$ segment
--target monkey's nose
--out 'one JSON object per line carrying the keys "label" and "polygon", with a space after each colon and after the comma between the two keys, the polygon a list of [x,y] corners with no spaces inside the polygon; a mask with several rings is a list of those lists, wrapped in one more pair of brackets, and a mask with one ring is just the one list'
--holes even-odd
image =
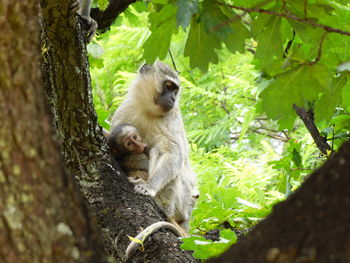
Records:
{"label": "monkey's nose", "polygon": [[144,146],[142,145],[138,145],[135,149],[135,153],[140,153],[144,152]]}

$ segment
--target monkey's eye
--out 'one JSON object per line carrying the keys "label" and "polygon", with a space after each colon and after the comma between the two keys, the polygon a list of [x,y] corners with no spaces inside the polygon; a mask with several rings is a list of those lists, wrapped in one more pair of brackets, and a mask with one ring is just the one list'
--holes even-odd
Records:
{"label": "monkey's eye", "polygon": [[172,87],[173,82],[171,81],[165,81],[165,85],[170,88]]}
{"label": "monkey's eye", "polygon": [[168,80],[164,82],[164,86],[169,90],[178,90],[178,86],[173,82],[169,80]]}
{"label": "monkey's eye", "polygon": [[137,138],[137,135],[134,135],[133,138],[135,140],[137,140],[138,136]]}
{"label": "monkey's eye", "polygon": [[131,140],[130,142],[129,140],[127,143],[127,146],[131,146],[132,144]]}

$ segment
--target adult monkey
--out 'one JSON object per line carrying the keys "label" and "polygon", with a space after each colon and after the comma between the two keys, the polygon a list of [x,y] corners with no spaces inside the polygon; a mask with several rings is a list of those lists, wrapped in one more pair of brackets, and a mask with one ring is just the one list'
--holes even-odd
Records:
{"label": "adult monkey", "polygon": [[182,229],[188,230],[188,225],[195,198],[199,195],[196,183],[196,177],[190,165],[189,158],[189,147],[186,137],[180,110],[178,105],[180,86],[178,75],[168,66],[160,62],[157,62],[152,65],[144,64],[140,69],[135,80],[129,88],[125,99],[115,113],[112,119],[112,128],[122,123],[130,123],[136,127],[144,141],[150,149],[149,154],[150,161],[149,166],[149,179],[143,183],[137,184],[134,189],[138,193],[154,197],[167,197],[162,199],[164,211],[167,216],[169,221],[174,220],[179,224]]}

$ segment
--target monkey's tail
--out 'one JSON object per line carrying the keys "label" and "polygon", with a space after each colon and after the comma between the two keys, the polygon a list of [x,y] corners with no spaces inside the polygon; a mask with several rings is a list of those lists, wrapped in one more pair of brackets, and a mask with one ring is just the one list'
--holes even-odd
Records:
{"label": "monkey's tail", "polygon": [[[139,233],[134,239],[139,240],[143,243],[146,239],[149,236],[157,231],[162,228],[165,228],[171,231],[179,237],[179,236],[183,236],[182,232],[181,231],[178,227],[173,224],[169,223],[165,221],[160,221],[149,226]],[[131,241],[126,250],[125,255],[126,261],[135,253],[141,244],[134,241]]]}

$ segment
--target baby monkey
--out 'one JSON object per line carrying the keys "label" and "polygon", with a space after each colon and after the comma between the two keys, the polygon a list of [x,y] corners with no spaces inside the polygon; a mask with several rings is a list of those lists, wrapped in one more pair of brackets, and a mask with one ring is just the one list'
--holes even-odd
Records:
{"label": "baby monkey", "polygon": [[113,158],[118,161],[122,168],[126,173],[130,182],[136,184],[146,181],[148,178],[148,165],[149,163],[148,152],[149,154],[147,145],[143,142],[141,137],[136,128],[132,125],[127,123],[123,123],[113,128],[111,132],[107,137],[107,143],[110,148]]}

